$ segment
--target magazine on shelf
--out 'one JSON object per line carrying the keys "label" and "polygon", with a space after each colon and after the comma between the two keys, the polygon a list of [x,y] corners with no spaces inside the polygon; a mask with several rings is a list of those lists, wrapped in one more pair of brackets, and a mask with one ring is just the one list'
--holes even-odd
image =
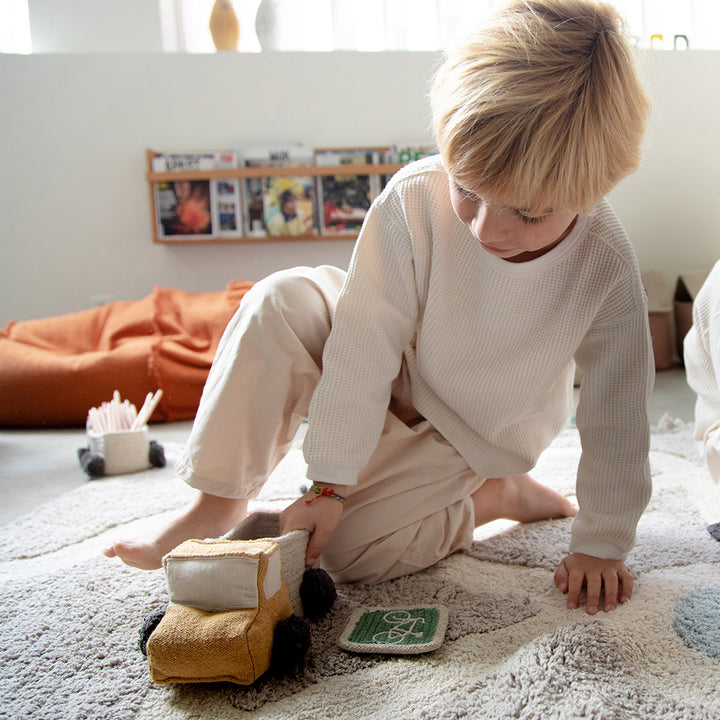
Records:
{"label": "magazine on shelf", "polygon": [[158,238],[171,238],[175,240],[204,240],[216,237],[216,230],[213,218],[213,209],[215,204],[213,183],[209,180],[179,180],[175,181],[157,181],[154,187]]}
{"label": "magazine on shelf", "polygon": [[[377,174],[342,174],[317,176],[317,187],[320,233],[357,234],[374,199],[381,193],[381,176]],[[315,152],[315,161],[317,166],[362,165],[373,165],[381,162],[382,151],[378,149],[367,148],[361,149],[319,150]]]}
{"label": "magazine on shelf", "polygon": [[[154,156],[152,160],[152,170],[155,172],[174,172],[213,169],[217,167],[228,166],[226,165],[228,154],[225,152],[203,152],[201,153],[163,153]],[[230,152],[233,158],[235,153]]]}
{"label": "magazine on shelf", "polygon": [[236,179],[222,179],[214,181],[215,189],[215,213],[217,233],[218,237],[237,236],[243,235],[243,220],[240,193],[240,181]]}
{"label": "magazine on shelf", "polygon": [[425,157],[438,154],[437,146],[430,144],[395,144],[387,151],[385,161],[389,163],[394,163],[407,164]]}
{"label": "magazine on shelf", "polygon": [[[274,176],[247,178],[244,185],[243,212],[247,235],[251,237],[282,236],[305,236],[314,234],[316,226],[314,219],[314,184],[313,175],[299,176]],[[239,146],[236,150],[244,167],[284,167],[313,165],[313,149],[301,144],[287,144]]]}
{"label": "magazine on shelf", "polygon": [[[157,212],[159,238],[171,238],[175,240],[198,240],[229,236],[238,236],[242,234],[242,208],[240,198],[240,182],[237,178],[204,180],[166,180],[157,182],[154,187]],[[152,160],[153,171],[167,173],[237,167],[237,157],[234,149],[216,152],[180,153],[167,153],[156,155]]]}
{"label": "magazine on shelf", "polygon": [[[241,200],[241,183],[238,178],[214,179],[214,218],[216,226],[217,237],[241,236],[243,232],[243,216]],[[237,155],[235,150],[218,153],[215,168],[234,168],[238,166]]]}
{"label": "magazine on shelf", "polygon": [[[428,156],[434,155],[438,153],[436,146],[431,144],[396,144],[391,146],[385,154],[385,163],[402,164],[404,165]],[[384,175],[381,179],[383,189],[393,175]]]}

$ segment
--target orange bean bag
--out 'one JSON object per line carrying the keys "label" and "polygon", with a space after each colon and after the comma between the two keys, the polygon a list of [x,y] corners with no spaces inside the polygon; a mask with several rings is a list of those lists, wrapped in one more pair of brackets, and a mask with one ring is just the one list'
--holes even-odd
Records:
{"label": "orange bean bag", "polygon": [[247,281],[233,281],[222,291],[196,294],[157,286],[150,295],[138,301],[119,301],[71,314],[30,321],[12,322],[0,333],[0,427],[41,427],[84,426],[89,409],[111,399],[114,389],[140,409],[148,392],[163,389],[163,397],[150,420],[169,421],[193,418],[222,333],[252,283]]}

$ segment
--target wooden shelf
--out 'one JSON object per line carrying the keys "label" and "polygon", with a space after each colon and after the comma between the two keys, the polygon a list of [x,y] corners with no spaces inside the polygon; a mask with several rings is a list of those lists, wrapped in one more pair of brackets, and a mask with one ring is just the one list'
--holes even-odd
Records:
{"label": "wooden shelf", "polygon": [[265,242],[347,240],[356,240],[357,233],[316,233],[303,235],[261,236],[228,235],[196,238],[189,236],[176,237],[172,236],[163,237],[157,232],[159,227],[154,184],[161,182],[258,178],[269,177],[317,176],[340,175],[393,175],[405,165],[397,163],[367,164],[350,164],[327,166],[308,165],[284,167],[245,167],[169,172],[157,172],[152,169],[153,158],[162,153],[147,149],[146,154],[146,178],[149,187],[153,224],[153,242],[164,244],[252,243]]}
{"label": "wooden shelf", "polygon": [[358,233],[312,233],[314,234],[273,236],[245,236],[241,235],[221,236],[204,239],[185,238],[179,239],[158,237],[154,239],[154,243],[161,244],[183,245],[202,244],[243,244],[277,242],[308,242],[344,240],[355,241]]}
{"label": "wooden shelf", "polygon": [[226,168],[218,169],[168,172],[147,171],[147,179],[151,182],[178,180],[233,179],[240,178],[306,176],[323,176],[340,174],[363,175],[380,175],[393,174],[404,166],[401,164],[346,164],[334,166],[307,166],[273,167]]}

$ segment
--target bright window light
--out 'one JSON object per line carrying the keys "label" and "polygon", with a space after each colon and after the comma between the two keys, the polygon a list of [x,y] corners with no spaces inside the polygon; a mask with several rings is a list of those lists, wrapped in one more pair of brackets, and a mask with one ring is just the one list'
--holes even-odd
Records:
{"label": "bright window light", "polygon": [[[240,50],[260,50],[262,45],[275,50],[310,51],[342,50],[371,51],[396,50],[436,50],[445,48],[465,30],[480,21],[483,16],[502,4],[505,0],[261,0],[231,0],[241,26]],[[720,49],[720,2],[716,0],[611,0],[624,16],[638,46],[659,49]],[[214,48],[206,24],[214,0],[158,0],[162,5],[175,5],[181,48],[189,52],[213,52]],[[272,37],[260,38],[258,43],[254,30],[254,19],[259,5],[272,15]]]}
{"label": "bright window light", "polygon": [[0,0],[0,52],[7,53],[27,54],[31,53],[31,39],[28,7],[27,0]]}
{"label": "bright window light", "polygon": [[[230,0],[240,25],[239,52],[257,52],[270,50],[311,51],[353,50],[362,52],[391,50],[432,51],[447,48],[467,29],[478,23],[485,14],[502,4],[506,0]],[[622,13],[639,47],[661,50],[720,50],[720,0],[610,0]],[[213,53],[215,49],[209,29],[209,19],[215,0],[145,0],[150,14],[159,14],[162,49],[167,52]],[[0,53],[32,53],[29,0],[0,0]],[[255,29],[259,11],[263,19],[259,38]]]}

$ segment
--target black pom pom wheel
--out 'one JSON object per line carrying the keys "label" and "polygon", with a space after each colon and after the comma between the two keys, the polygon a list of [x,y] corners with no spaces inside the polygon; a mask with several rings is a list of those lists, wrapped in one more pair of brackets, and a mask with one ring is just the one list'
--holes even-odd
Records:
{"label": "black pom pom wheel", "polygon": [[297,672],[303,661],[310,647],[310,626],[304,619],[294,615],[278,622],[275,628],[271,658],[271,668],[277,675],[291,675]]}
{"label": "black pom pom wheel", "polygon": [[310,568],[305,571],[300,588],[300,596],[305,616],[314,621],[324,617],[332,607],[337,597],[335,585],[331,577],[325,570],[318,568]]}
{"label": "black pom pom wheel", "polygon": [[156,611],[146,617],[139,632],[139,648],[142,654],[147,657],[147,644],[150,636],[163,618],[166,611],[164,608]]}

